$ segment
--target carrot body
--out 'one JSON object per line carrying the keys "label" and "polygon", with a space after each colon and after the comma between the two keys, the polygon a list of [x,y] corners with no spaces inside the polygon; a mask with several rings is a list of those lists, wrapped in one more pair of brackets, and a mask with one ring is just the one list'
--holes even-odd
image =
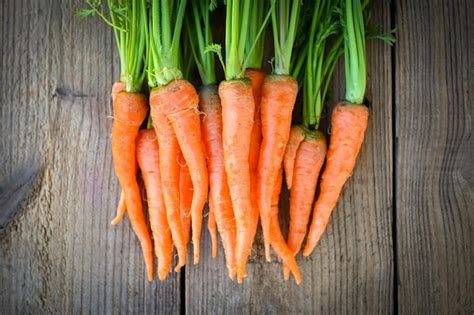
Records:
{"label": "carrot body", "polygon": [[235,255],[236,237],[236,227],[234,214],[225,170],[222,131],[223,127],[222,122],[222,110],[217,87],[215,86],[205,86],[200,89],[200,110],[206,114],[202,116],[202,134],[206,149],[206,154],[208,162],[210,188],[209,199],[209,208],[215,219],[219,233],[221,237],[225,254],[227,267],[229,272],[229,278],[234,279],[236,272],[236,259]]}
{"label": "carrot body", "polygon": [[281,165],[290,133],[292,113],[298,90],[297,82],[289,76],[277,75],[266,76],[262,88],[261,111],[263,141],[262,141],[259,158],[258,175],[258,202],[265,246],[265,255],[268,261],[270,261],[270,223],[271,201],[274,188]]}
{"label": "carrot body", "polygon": [[[116,213],[116,217],[112,220],[111,224],[114,225],[118,224],[122,219],[126,211],[125,196],[123,192],[123,190],[121,193],[119,202]],[[126,84],[120,81],[115,81],[112,87],[111,96],[113,101],[114,100],[117,94],[122,91],[125,90]]]}
{"label": "carrot body", "polygon": [[286,148],[283,160],[283,167],[284,165],[286,183],[289,190],[292,188],[293,176],[295,160],[297,153],[298,147],[299,149],[300,144],[305,138],[304,130],[300,126],[296,125],[291,128],[289,140]]}
{"label": "carrot body", "polygon": [[208,230],[210,234],[211,238],[211,253],[212,257],[216,257],[217,255],[218,248],[217,243],[217,231],[215,217],[213,210],[210,210],[214,207],[209,206],[208,223]]}
{"label": "carrot body", "polygon": [[204,205],[207,199],[208,189],[208,175],[204,151],[204,147],[202,143],[200,121],[199,113],[197,109],[199,100],[198,95],[192,84],[184,80],[176,80],[163,87],[153,89],[149,98],[152,100],[151,106],[162,112],[171,125],[178,141],[182,153],[186,161],[193,184],[193,195],[191,208],[192,226],[192,237],[194,248],[194,264],[199,263],[200,247],[200,241],[202,222],[202,213]]}
{"label": "carrot body", "polygon": [[263,70],[255,69],[246,69],[246,77],[250,79],[251,83],[255,106],[254,119],[250,142],[249,162],[250,176],[250,185],[251,195],[252,213],[251,220],[252,225],[250,229],[252,231],[257,229],[259,216],[257,187],[258,183],[258,164],[260,151],[260,147],[262,139],[261,122],[260,111],[261,93],[262,85],[266,75]]}
{"label": "carrot body", "polygon": [[252,246],[256,231],[252,218],[253,214],[250,189],[251,185],[249,162],[250,141],[253,124],[255,106],[251,86],[248,81],[240,80],[234,80],[232,81],[223,81],[219,86],[219,94],[222,104],[223,132],[223,141],[225,168],[236,221],[237,234],[236,247],[237,277],[238,282],[241,283],[246,274],[246,264]]}
{"label": "carrot body", "polygon": [[181,219],[180,204],[180,188],[179,184],[180,168],[178,161],[178,157],[180,153],[179,145],[173,130],[171,126],[162,112],[158,110],[157,106],[152,106],[156,99],[150,97],[151,113],[152,118],[159,145],[159,153],[161,177],[163,196],[166,208],[167,217],[170,228],[173,241],[178,253],[179,260],[175,270],[177,271],[186,264],[186,242]]}
{"label": "carrot body", "polygon": [[[251,173],[255,172],[255,175],[257,175],[258,168],[258,164],[262,134],[261,128],[260,107],[261,97],[261,93],[262,85],[266,75],[263,70],[255,69],[246,69],[246,76],[251,82],[255,106],[254,117],[254,122],[252,130],[250,144],[249,161],[250,169]],[[250,177],[253,178],[253,173]]]}
{"label": "carrot body", "polygon": [[[181,218],[185,240],[186,247],[189,242],[190,238],[191,226],[191,208],[193,192],[193,187],[188,167],[184,164],[180,164],[180,175],[179,179],[180,191],[180,210]],[[179,163],[185,163],[183,158],[181,156]]]}
{"label": "carrot body", "polygon": [[154,241],[155,253],[158,259],[158,276],[160,280],[165,280],[171,268],[173,249],[173,244],[167,218],[165,206],[162,193],[158,142],[155,131],[151,128],[140,131],[136,139],[137,147],[136,153],[138,164],[140,168],[145,186],[148,206],[149,219]]}
{"label": "carrot body", "polygon": [[[298,285],[302,280],[300,272],[294,256],[286,244],[281,231],[279,224],[278,214],[279,210],[279,197],[281,189],[282,183],[282,171],[281,167],[277,174],[277,178],[275,182],[274,189],[272,193],[271,212],[271,220],[270,227],[271,231],[270,235],[272,247],[278,255],[278,256],[282,258],[285,270],[291,270]],[[285,279],[289,278],[285,273]]]}
{"label": "carrot body", "polygon": [[331,134],[325,169],[322,174],[322,178],[320,186],[320,193],[313,209],[313,217],[303,255],[307,256],[311,254],[325,230],[329,220],[330,215],[336,204],[344,184],[351,175],[363,140],[368,121],[368,110],[366,106],[343,103],[339,103],[333,110],[331,122]]}
{"label": "carrot body", "polygon": [[147,226],[142,206],[141,194],[137,180],[136,139],[140,125],[146,117],[148,109],[145,95],[137,93],[120,92],[116,96],[114,102],[114,119],[112,129],[112,153],[115,171],[125,196],[125,202],[132,227],[140,242],[145,260],[149,281],[153,279],[154,268],[153,263],[153,247],[151,238]]}
{"label": "carrot body", "polygon": [[323,133],[318,133],[317,138],[306,138],[299,146],[295,160],[293,182],[290,198],[290,220],[288,236],[288,245],[293,254],[296,256],[300,249],[307,231],[307,227],[316,189],[319,174],[325,158],[326,152],[326,141]]}

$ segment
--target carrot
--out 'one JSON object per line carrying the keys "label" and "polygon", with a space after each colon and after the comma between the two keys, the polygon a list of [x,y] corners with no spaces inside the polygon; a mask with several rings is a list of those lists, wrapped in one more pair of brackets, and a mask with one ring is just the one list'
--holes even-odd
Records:
{"label": "carrot", "polygon": [[255,236],[256,228],[252,231],[253,225],[250,186],[251,185],[249,164],[250,140],[253,125],[254,109],[254,101],[251,86],[248,81],[238,80],[234,81],[223,81],[219,86],[219,94],[222,104],[223,134],[223,141],[225,168],[236,221],[237,234],[236,247],[237,274],[239,283],[241,282],[246,273],[246,263]]}
{"label": "carrot", "polygon": [[155,253],[158,259],[158,276],[160,280],[165,280],[171,268],[173,249],[173,245],[165,208],[161,186],[161,180],[158,141],[154,129],[145,129],[139,132],[136,140],[137,146],[136,153],[138,164],[140,168],[145,185],[148,204],[149,219],[154,241]]}
{"label": "carrot", "polygon": [[236,229],[235,220],[224,164],[224,156],[222,132],[222,110],[217,87],[208,85],[204,86],[200,89],[200,110],[204,112],[202,119],[202,133],[206,149],[206,154],[208,162],[210,187],[209,200],[209,206],[215,218],[218,229],[222,239],[230,279],[234,278],[236,271],[235,251],[236,241]]}
{"label": "carrot", "polygon": [[307,242],[303,252],[304,257],[310,255],[324,232],[328,223],[330,215],[336,204],[344,184],[351,175],[353,171],[359,150],[363,141],[368,119],[368,110],[366,106],[343,103],[337,105],[333,111],[331,122],[331,135],[329,147],[327,154],[327,159],[320,186],[320,194],[314,207],[312,221],[308,236]]}
{"label": "carrot", "polygon": [[263,141],[262,141],[259,159],[258,174],[258,182],[259,208],[265,245],[265,255],[268,261],[270,261],[270,222],[271,198],[284,155],[290,132],[292,112],[298,90],[297,82],[289,76],[277,75],[271,75],[266,78],[263,84],[262,91],[261,109]]}
{"label": "carrot", "polygon": [[153,247],[151,239],[146,223],[142,207],[140,190],[138,184],[136,176],[137,170],[137,163],[135,154],[136,142],[139,127],[146,117],[148,109],[146,96],[138,93],[119,92],[114,101],[114,119],[112,129],[112,153],[115,171],[125,196],[125,200],[132,227],[138,237],[142,247],[149,280],[153,280]]}
{"label": "carrot", "polygon": [[152,89],[150,96],[150,104],[153,110],[161,112],[167,119],[173,130],[187,164],[193,185],[193,194],[191,207],[192,227],[192,237],[194,248],[194,264],[199,263],[200,247],[200,240],[202,221],[202,211],[207,198],[208,190],[208,175],[204,152],[204,147],[201,140],[200,119],[197,107],[199,100],[197,92],[191,84],[185,80],[175,80],[165,86]]}
{"label": "carrot", "polygon": [[191,208],[193,192],[193,187],[188,167],[185,164],[184,157],[180,154],[178,158],[180,166],[179,184],[180,188],[180,211],[182,224],[185,240],[186,247],[189,242],[191,229]]}
{"label": "carrot", "polygon": [[[178,253],[179,261],[174,271],[177,271],[186,264],[186,242],[181,219],[180,204],[180,188],[179,184],[180,168],[178,161],[178,157],[180,153],[178,142],[171,126],[162,112],[158,111],[153,105],[150,112],[153,122],[159,145],[159,157],[160,163],[161,183],[168,221],[170,228],[173,241]],[[155,100],[150,97],[151,104]]]}
{"label": "carrot", "polygon": [[[282,258],[285,270],[290,270],[293,274],[298,285],[301,283],[302,279],[298,266],[296,262],[293,253],[289,249],[286,244],[281,232],[279,224],[278,216],[279,208],[278,209],[280,190],[281,192],[282,180],[282,169],[280,168],[277,172],[277,177],[272,194],[271,211],[270,215],[271,221],[270,226],[272,233],[270,234],[271,238],[271,243],[272,247],[278,255],[278,256]],[[285,274],[285,279],[289,278]]]}
{"label": "carrot", "polygon": [[[338,104],[333,110],[331,120],[331,134],[329,148],[327,154],[327,159],[320,186],[320,193],[314,206],[312,221],[303,253],[306,256],[310,255],[319,241],[328,224],[330,215],[336,204],[345,183],[352,174],[368,123],[368,109],[362,104],[364,99],[367,73],[366,74],[365,46],[366,32],[364,19],[367,15],[367,2],[361,3],[361,0],[345,0],[341,5],[344,46],[345,88],[346,86],[345,97],[346,101]],[[387,34],[377,36],[391,45],[394,41],[393,31]]]}
{"label": "carrot", "polygon": [[253,118],[254,124],[252,129],[249,159],[249,163],[251,171],[258,171],[258,162],[262,135],[261,126],[260,109],[261,95],[262,85],[266,75],[263,70],[255,69],[246,69],[246,77],[251,81],[252,89],[255,105],[254,120]]}
{"label": "carrot", "polygon": [[294,173],[294,179],[290,197],[290,221],[288,235],[288,246],[295,256],[299,251],[306,233],[307,227],[315,193],[317,182],[321,168],[325,159],[326,151],[326,143],[325,136],[320,132],[315,132],[314,137],[307,137],[299,146],[295,162]]}
{"label": "carrot", "polygon": [[[126,211],[125,198],[123,191],[121,193],[119,202],[116,213],[116,217],[112,220],[111,224],[113,225],[117,225],[122,219]],[[117,94],[122,91],[125,90],[126,86],[124,82],[120,81],[117,81],[113,83],[111,95],[113,101],[114,100]]]}
{"label": "carrot", "polygon": [[305,138],[304,130],[298,125],[296,125],[291,128],[289,140],[286,149],[283,160],[283,164],[284,166],[286,183],[289,190],[292,188],[293,174],[294,170],[294,166],[298,148],[299,148],[300,144]]}
{"label": "carrot", "polygon": [[210,234],[212,247],[211,252],[212,257],[216,257],[217,255],[218,248],[217,241],[218,243],[217,236],[217,230],[215,216],[213,210],[210,210],[214,207],[209,206],[208,221],[208,230]]}

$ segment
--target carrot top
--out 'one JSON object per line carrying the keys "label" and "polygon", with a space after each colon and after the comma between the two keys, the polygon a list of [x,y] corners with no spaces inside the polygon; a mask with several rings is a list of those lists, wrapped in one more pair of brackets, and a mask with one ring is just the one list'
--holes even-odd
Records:
{"label": "carrot top", "polygon": [[271,12],[275,54],[274,67],[274,73],[282,75],[290,75],[290,67],[292,60],[292,55],[297,34],[300,17],[300,12],[302,5],[302,0],[277,0],[277,4],[273,8]]}
{"label": "carrot top", "polygon": [[247,62],[245,66],[247,68],[251,68],[258,69],[262,68],[262,64],[264,53],[264,46],[265,38],[264,33],[259,33],[262,26],[265,33],[266,26],[265,19],[265,12],[269,11],[267,9],[269,2],[261,0],[259,1],[252,1],[250,11],[250,21],[248,30],[247,34],[247,39],[245,47],[245,54],[247,57]]}
{"label": "carrot top", "polygon": [[191,18],[185,21],[185,26],[193,56],[197,66],[199,74],[204,85],[216,84],[217,80],[215,70],[215,63],[214,54],[206,53],[206,48],[212,44],[212,33],[210,21],[210,11],[213,11],[217,5],[217,0],[202,0],[200,1],[191,1],[191,6],[189,9]]}
{"label": "carrot top", "polygon": [[[318,129],[322,110],[332,75],[336,64],[343,51],[343,41],[338,13],[338,3],[330,0],[321,0],[316,3],[311,21],[309,33],[306,46],[302,53],[306,54],[305,64],[303,66],[305,71],[303,75],[303,124],[306,129]],[[327,42],[331,36],[336,36],[333,42]]]}
{"label": "carrot top", "polygon": [[[224,70],[226,80],[237,80],[245,78],[245,70],[262,34],[266,24],[270,17],[270,11],[262,21],[251,16],[251,8],[257,4],[254,3],[264,1],[246,0],[227,0],[226,4],[225,49],[225,64],[221,51],[221,45],[217,44],[211,44],[206,48],[206,52],[213,52],[217,54]],[[256,33],[254,42],[248,45],[248,33],[250,29],[259,29]],[[273,6],[275,0],[270,0]]]}
{"label": "carrot top", "polygon": [[146,47],[146,39],[148,35],[147,12],[147,0],[108,0],[104,4],[102,0],[86,0],[88,8],[77,11],[77,15],[81,17],[96,15],[103,19],[107,24],[113,28],[120,58],[121,71],[120,80],[126,84],[126,91],[131,92],[138,92],[141,90],[145,76],[145,69],[144,65],[147,58]]}
{"label": "carrot top", "polygon": [[149,53],[147,68],[148,85],[151,87],[163,86],[174,80],[182,79],[183,75],[180,69],[180,56],[179,52],[181,43],[180,39],[187,0],[149,0],[149,8],[150,12],[149,23],[150,32],[148,37]]}

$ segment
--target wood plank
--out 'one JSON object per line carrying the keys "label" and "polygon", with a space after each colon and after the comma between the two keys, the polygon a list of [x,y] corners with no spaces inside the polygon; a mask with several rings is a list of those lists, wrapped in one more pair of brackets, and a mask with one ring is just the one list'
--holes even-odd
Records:
{"label": "wood plank", "polygon": [[112,169],[110,138],[112,108],[109,97],[109,92],[114,79],[118,77],[118,60],[112,32],[96,19],[79,20],[73,13],[82,5],[83,1],[9,0],[2,4],[0,14],[2,29],[0,133],[0,179],[9,182],[19,173],[29,171],[39,164],[38,179],[14,221],[0,237],[0,308],[2,313],[78,313],[83,311],[97,313],[178,313],[180,305],[179,275],[173,274],[165,283],[147,282],[140,248],[127,219],[116,228],[110,225],[118,199],[118,183]]}
{"label": "wood plank", "polygon": [[[188,266],[186,270],[186,311],[193,315],[207,312],[231,314],[262,313],[385,313],[393,311],[393,262],[391,230],[392,220],[392,85],[390,48],[379,42],[369,42],[367,58],[369,75],[368,97],[371,101],[371,117],[366,139],[361,151],[355,172],[347,185],[327,231],[315,253],[309,258],[297,258],[304,277],[303,283],[298,287],[293,281],[284,283],[280,264],[276,260],[271,264],[264,262],[262,245],[259,241],[249,262],[249,278],[240,286],[228,280],[221,249],[217,260],[210,259],[210,239],[204,232],[202,262],[199,266]],[[389,30],[390,18],[390,7],[387,1],[376,1],[374,9],[374,23],[381,23],[385,30]],[[343,98],[343,76],[340,68],[335,85],[335,99]],[[288,208],[288,192],[282,194],[280,210],[284,213]]]}
{"label": "wood plank", "polygon": [[474,313],[474,228],[473,204],[474,200],[474,171],[472,161],[474,154],[473,120],[474,110],[472,104],[474,85],[474,31],[472,27],[474,12],[472,1],[410,1],[397,1],[398,42],[396,48],[396,132],[398,146],[396,157],[397,249],[399,276],[399,309],[401,313]]}

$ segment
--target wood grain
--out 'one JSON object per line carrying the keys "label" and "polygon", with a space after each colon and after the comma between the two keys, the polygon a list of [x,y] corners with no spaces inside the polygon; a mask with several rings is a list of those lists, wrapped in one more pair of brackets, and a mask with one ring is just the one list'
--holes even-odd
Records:
{"label": "wood grain", "polygon": [[474,148],[473,126],[474,56],[474,34],[473,25],[474,7],[471,1],[405,1],[397,1],[397,21],[399,33],[396,49],[396,105],[397,163],[396,167],[397,237],[399,280],[399,309],[401,313],[457,313],[472,314],[474,310],[474,221],[473,209],[474,197],[474,170],[473,166]]}
{"label": "wood grain", "polygon": [[[369,81],[368,96],[371,101],[371,117],[366,139],[361,151],[356,170],[346,187],[326,233],[315,252],[310,258],[297,258],[304,278],[301,286],[283,280],[281,264],[275,260],[271,263],[266,263],[262,255],[263,249],[260,239],[249,263],[249,278],[240,286],[229,281],[224,271],[225,266],[222,249],[216,261],[210,258],[210,242],[207,233],[204,242],[202,264],[186,268],[186,311],[191,314],[216,313],[220,314],[275,313],[389,313],[394,309],[393,292],[393,258],[391,237],[392,199],[392,80],[390,47],[378,42],[372,41],[368,48]],[[390,7],[386,1],[374,2],[374,23],[381,23],[385,31],[390,28]],[[335,85],[335,99],[343,99],[343,76],[340,68]],[[281,195],[280,212],[288,212],[288,191]]]}
{"label": "wood grain", "polygon": [[111,31],[96,19],[81,20],[73,15],[83,1],[23,1],[10,0],[1,5],[0,18],[2,22],[1,45],[1,77],[0,178],[10,181],[18,169],[27,169],[37,161],[40,166],[39,179],[14,221],[0,237],[0,313],[99,313],[176,313],[179,309],[179,276],[175,274],[164,283],[146,281],[143,261],[139,246],[127,219],[117,227],[109,225],[118,200],[118,182],[113,173],[110,152],[111,108],[109,92],[114,79],[118,77],[116,48]]}

